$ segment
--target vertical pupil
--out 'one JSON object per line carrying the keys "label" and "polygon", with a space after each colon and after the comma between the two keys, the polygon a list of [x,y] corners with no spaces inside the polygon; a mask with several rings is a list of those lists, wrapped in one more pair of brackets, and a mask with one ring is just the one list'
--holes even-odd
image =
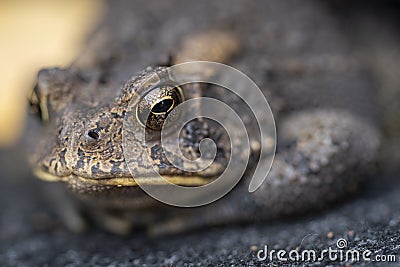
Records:
{"label": "vertical pupil", "polygon": [[160,113],[167,112],[173,104],[173,100],[171,99],[165,99],[161,101],[154,105],[151,111],[155,113]]}

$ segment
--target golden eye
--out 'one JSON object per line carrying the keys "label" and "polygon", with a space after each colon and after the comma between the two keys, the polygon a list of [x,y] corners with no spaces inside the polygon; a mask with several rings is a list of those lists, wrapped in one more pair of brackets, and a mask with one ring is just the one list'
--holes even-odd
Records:
{"label": "golden eye", "polygon": [[168,96],[156,103],[152,106],[151,111],[153,114],[157,114],[169,112],[174,108],[174,101],[172,97]]}
{"label": "golden eye", "polygon": [[179,87],[173,87],[167,86],[154,89],[141,99],[137,107],[136,111],[136,115],[140,123],[150,129],[155,130],[161,130],[164,125],[164,122],[167,116],[172,112],[175,107],[181,103],[184,99],[182,89]]}

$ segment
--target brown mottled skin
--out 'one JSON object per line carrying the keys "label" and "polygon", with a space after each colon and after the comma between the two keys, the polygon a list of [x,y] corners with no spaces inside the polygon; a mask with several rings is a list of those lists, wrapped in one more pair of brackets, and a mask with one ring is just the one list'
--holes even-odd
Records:
{"label": "brown mottled skin", "polygon": [[[356,96],[372,95],[373,91],[364,78],[362,67],[340,41],[337,47],[322,46],[331,39],[342,40],[328,20],[325,40],[301,39],[296,41],[309,46],[307,52],[301,52],[284,37],[278,41],[267,34],[269,26],[254,32],[254,21],[245,16],[234,27],[226,27],[227,21],[235,20],[211,10],[207,20],[201,16],[185,18],[188,22],[186,31],[171,31],[162,46],[154,41],[154,36],[143,30],[149,22],[134,21],[134,4],[116,2],[110,9],[103,22],[91,39],[85,51],[68,69],[51,68],[40,71],[31,99],[32,108],[41,119],[45,133],[33,154],[34,172],[39,178],[67,186],[73,194],[73,204],[79,207],[76,212],[65,202],[63,213],[66,224],[74,230],[82,230],[84,226],[79,214],[86,213],[102,226],[116,233],[127,233],[132,227],[145,226],[153,234],[170,233],[206,225],[271,219],[284,215],[292,215],[322,208],[356,190],[361,181],[370,173],[375,161],[380,141],[374,122],[374,112],[369,113],[369,103]],[[187,124],[180,135],[180,145],[185,157],[194,158],[199,156],[199,142],[205,138],[212,138],[218,146],[218,152],[212,167],[200,172],[191,173],[177,169],[166,159],[160,144],[160,132],[165,114],[182,101],[204,95],[221,99],[240,113],[247,126],[252,129],[254,125],[246,109],[236,97],[212,86],[194,85],[179,88],[163,85],[149,94],[142,91],[143,85],[164,71],[165,67],[149,67],[145,65],[170,65],[190,60],[206,60],[223,62],[239,68],[255,80],[270,101],[277,120],[279,141],[277,154],[268,179],[254,194],[247,192],[248,180],[258,156],[257,133],[252,146],[252,158],[247,174],[231,193],[215,203],[199,208],[174,208],[151,199],[135,183],[125,161],[125,152],[133,162],[135,177],[143,178],[156,186],[163,186],[150,177],[148,170],[154,167],[170,181],[180,185],[195,186],[210,182],[222,172],[230,156],[229,140],[221,127],[205,119],[197,119]],[[136,107],[138,114],[136,128],[130,128],[132,141],[137,149],[123,152],[122,135],[123,121],[133,96],[142,98]],[[278,31],[283,35],[297,34],[303,30],[295,26],[286,28],[281,18],[264,18],[261,11],[276,7],[270,3],[264,3],[259,12],[254,10],[255,3],[241,3],[244,12],[253,12],[253,19],[270,26],[268,19],[282,26]],[[169,15],[172,11],[167,8],[165,13],[154,13],[167,25],[179,18]],[[142,131],[145,126],[151,141],[145,145],[135,138],[135,132]],[[140,116],[141,112],[151,112],[149,121],[143,121]],[[155,164],[149,167],[146,158],[149,153]],[[158,34],[161,41],[166,34],[160,27]],[[316,21],[325,19],[316,15]]]}

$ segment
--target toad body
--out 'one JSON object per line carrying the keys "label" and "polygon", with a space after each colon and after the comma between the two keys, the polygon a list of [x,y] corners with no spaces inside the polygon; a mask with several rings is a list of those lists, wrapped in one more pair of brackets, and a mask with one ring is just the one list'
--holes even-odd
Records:
{"label": "toad body", "polygon": [[[72,200],[63,200],[62,216],[67,225],[74,230],[82,230],[85,224],[80,215],[87,214],[100,225],[113,232],[125,233],[136,227],[146,227],[152,234],[173,233],[200,226],[272,219],[320,209],[355,191],[371,171],[377,156],[380,140],[376,126],[374,90],[365,77],[362,66],[358,63],[327,13],[319,5],[308,3],[299,11],[285,6],[285,2],[238,2],[240,8],[229,13],[219,13],[224,6],[210,2],[207,9],[201,3],[196,11],[178,0],[161,11],[152,3],[139,8],[129,1],[114,1],[81,56],[68,68],[53,68],[41,70],[30,100],[32,108],[41,122],[43,131],[32,158],[35,174],[40,178],[66,188],[72,195]],[[178,144],[183,156],[192,160],[201,157],[200,142],[206,138],[214,141],[216,149],[212,164],[208,168],[197,171],[184,170],[174,165],[166,155],[161,142],[161,128],[166,127],[174,131],[174,120],[165,121],[180,104],[188,100],[204,96],[218,99],[231,106],[242,118],[247,129],[255,129],[253,117],[237,96],[229,93],[216,86],[201,84],[178,86],[162,83],[163,77],[168,77],[167,66],[194,60],[204,60],[226,63],[238,68],[253,78],[270,102],[277,122],[278,144],[277,153],[268,178],[256,192],[250,194],[247,189],[256,160],[266,160],[260,157],[259,133],[251,133],[249,166],[242,180],[228,195],[213,203],[199,208],[177,208],[161,203],[147,195],[137,184],[138,179],[147,185],[157,187],[166,186],[148,170],[155,170],[169,182],[186,187],[202,186],[213,181],[224,171],[231,157],[231,140],[221,125],[202,117],[189,121],[180,131]],[[124,121],[129,113],[134,123],[129,128],[131,150],[124,151]],[[313,14],[303,24],[285,20],[278,15],[283,12],[293,13],[293,17]],[[172,16],[175,3],[187,11],[178,16]],[[152,13],[152,21],[138,14],[144,11]],[[147,142],[142,142],[138,135],[145,132]],[[314,23],[321,25],[321,29],[311,30]],[[154,90],[143,90],[149,82]],[[201,111],[200,105],[192,108]]]}

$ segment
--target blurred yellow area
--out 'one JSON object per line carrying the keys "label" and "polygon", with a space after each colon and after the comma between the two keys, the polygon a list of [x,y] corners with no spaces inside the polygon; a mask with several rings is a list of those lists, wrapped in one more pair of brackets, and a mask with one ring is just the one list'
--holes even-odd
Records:
{"label": "blurred yellow area", "polygon": [[5,1],[0,0],[0,115],[0,147],[8,146],[17,140],[23,125],[27,104],[27,94],[33,87],[37,72],[40,68],[48,66],[68,66],[78,54],[86,36],[103,13],[103,2],[98,0],[47,0]]}

